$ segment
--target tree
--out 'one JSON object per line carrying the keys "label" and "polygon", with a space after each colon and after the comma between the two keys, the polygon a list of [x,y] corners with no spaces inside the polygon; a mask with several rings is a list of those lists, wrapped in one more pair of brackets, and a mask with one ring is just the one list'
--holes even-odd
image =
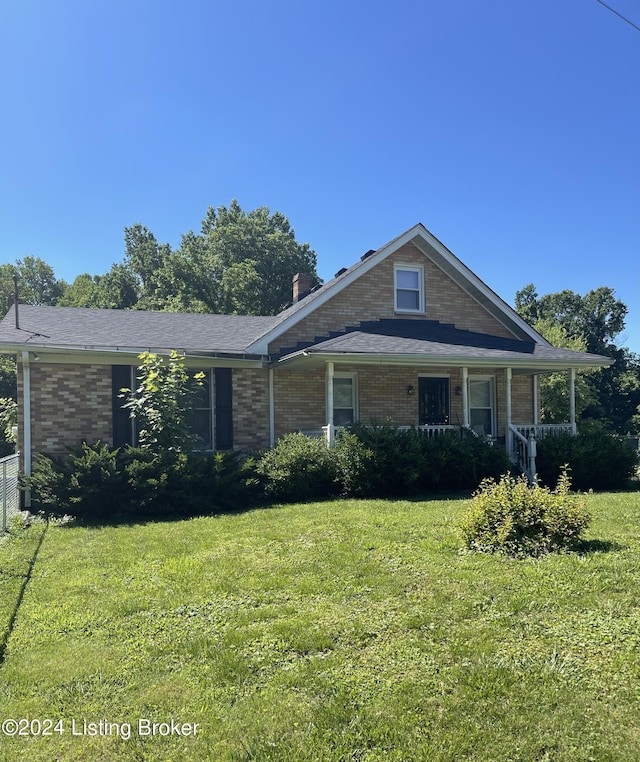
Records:
{"label": "tree", "polygon": [[[515,304],[517,312],[553,344],[568,348],[580,348],[585,351],[611,357],[614,363],[609,367],[580,375],[577,403],[582,407],[582,416],[599,419],[620,433],[640,430],[640,357],[614,343],[624,329],[627,306],[615,297],[613,289],[603,286],[590,291],[583,296],[567,290],[540,297],[532,283],[516,293]],[[559,411],[561,385],[552,375],[541,382],[547,385],[548,402],[542,395],[544,405],[549,405],[549,415],[555,415]]]}
{"label": "tree", "polygon": [[43,306],[55,305],[67,286],[65,281],[57,279],[52,268],[41,259],[30,256],[26,256],[23,260],[17,260],[15,264],[8,264],[0,265],[0,307],[4,316],[13,303],[14,285],[13,275],[18,277],[19,298],[21,303]]}
{"label": "tree", "polygon": [[[189,383],[189,375],[185,367],[184,360],[173,350],[167,360],[156,354],[147,352],[143,353],[139,356],[141,363],[138,369],[138,385],[135,390],[125,389],[121,390],[127,401],[124,406],[137,421],[138,439],[141,447],[159,455],[175,452],[189,452],[194,448],[196,440],[189,426],[190,401],[194,395]],[[204,373],[197,373],[194,377],[198,384],[204,377]]]}
{"label": "tree", "polygon": [[77,276],[71,285],[68,285],[58,302],[59,306],[85,307],[115,309],[125,309],[133,307],[138,302],[138,288],[136,279],[132,272],[123,264],[114,264],[111,269],[104,275],[91,275],[87,273]]}
{"label": "tree", "polygon": [[198,235],[191,231],[182,236],[180,247],[174,251],[166,244],[160,245],[152,234],[140,224],[126,230],[126,264],[137,277],[140,290],[139,308],[255,315],[277,314],[291,301],[293,276],[298,272],[311,274],[313,284],[319,282],[316,270],[316,255],[307,244],[299,244],[287,218],[279,212],[271,213],[265,206],[246,213],[234,199],[228,207],[209,208]]}
{"label": "tree", "polygon": [[627,306],[615,297],[614,290],[603,286],[589,292],[583,297],[569,290],[554,293],[539,297],[533,284],[529,284],[516,293],[515,303],[517,312],[532,326],[539,320],[547,321],[559,324],[570,338],[580,337],[584,338],[586,351],[598,354],[607,354],[624,328]]}
{"label": "tree", "polygon": [[[568,421],[570,416],[570,410],[569,387],[566,373],[559,373],[541,374],[539,378],[540,400],[540,418],[542,423],[562,423]],[[579,351],[586,351],[586,342],[580,337],[570,337],[562,326],[548,319],[536,321],[532,327],[554,346]],[[587,408],[596,404],[597,400],[591,380],[594,371],[580,370],[576,373],[575,394],[576,416],[580,417]]]}

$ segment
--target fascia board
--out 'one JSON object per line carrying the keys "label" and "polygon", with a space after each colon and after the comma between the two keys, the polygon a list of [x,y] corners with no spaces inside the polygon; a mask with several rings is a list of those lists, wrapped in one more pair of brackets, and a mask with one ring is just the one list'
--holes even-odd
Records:
{"label": "fascia board", "polygon": [[[518,326],[537,344],[547,346],[552,345],[534,329],[511,307],[455,255],[441,242],[423,226],[419,236],[430,246],[454,269],[459,272],[463,279],[472,284],[488,300],[493,304],[500,313],[508,316],[510,321]],[[457,283],[464,291],[482,307],[486,309],[464,285]],[[511,329],[508,325],[500,321],[506,328]],[[422,251],[427,256],[427,252]],[[498,316],[494,315],[498,320]]]}
{"label": "fascia board", "polygon": [[[166,356],[173,350],[148,348],[88,348],[27,345],[15,345],[2,344],[0,348],[0,353],[19,354],[25,351],[32,355],[32,362],[45,362],[55,364],[93,364],[100,365],[123,364],[139,365],[139,355],[146,351]],[[254,356],[212,355],[187,353],[177,349],[178,354],[184,359],[186,365],[190,367],[216,367],[261,368],[266,366],[267,358],[259,358]],[[33,360],[33,355],[37,355],[37,360]]]}
{"label": "fascia board", "polygon": [[335,353],[309,352],[305,350],[275,362],[275,367],[282,367],[288,365],[306,366],[329,362],[358,365],[403,365],[484,368],[506,367],[534,373],[565,371],[572,367],[581,369],[603,367],[611,364],[608,357],[601,362],[574,359],[570,362],[557,360],[545,361],[538,359],[534,362],[526,359],[514,358],[480,358],[440,355],[436,357],[427,355],[404,355],[400,354],[388,355],[381,354]]}

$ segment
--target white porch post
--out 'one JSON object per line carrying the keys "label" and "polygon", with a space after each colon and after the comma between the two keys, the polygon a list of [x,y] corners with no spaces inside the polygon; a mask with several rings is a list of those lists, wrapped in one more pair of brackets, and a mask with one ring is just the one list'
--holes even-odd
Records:
{"label": "white porch post", "polygon": [[512,368],[507,366],[506,371],[506,442],[508,455],[512,453],[513,447],[511,427],[512,419]]}
{"label": "white porch post", "polygon": [[462,367],[462,395],[463,417],[463,426],[468,428],[470,424],[468,391],[468,367]]}
{"label": "white porch post", "polygon": [[577,431],[576,420],[576,407],[575,392],[576,370],[575,368],[570,368],[569,372],[570,412],[570,422],[573,436],[575,436]]}
{"label": "white porch post", "polygon": [[[22,352],[23,374],[23,460],[24,473],[28,476],[31,476],[32,464],[32,438],[31,415],[31,383],[30,360],[29,352]],[[31,493],[29,490],[25,492],[25,508],[31,507]]]}
{"label": "white porch post", "polygon": [[327,441],[330,447],[333,443],[334,433],[333,429],[334,427],[334,363],[330,361],[327,364],[327,420],[328,432]]}

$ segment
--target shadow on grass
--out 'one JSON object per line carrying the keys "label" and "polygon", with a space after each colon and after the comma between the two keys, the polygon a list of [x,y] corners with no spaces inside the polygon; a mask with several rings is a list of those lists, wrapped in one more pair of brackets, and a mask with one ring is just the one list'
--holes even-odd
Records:
{"label": "shadow on grass", "polygon": [[617,552],[625,550],[628,546],[613,541],[599,540],[582,540],[575,546],[575,552],[585,555],[600,553]]}

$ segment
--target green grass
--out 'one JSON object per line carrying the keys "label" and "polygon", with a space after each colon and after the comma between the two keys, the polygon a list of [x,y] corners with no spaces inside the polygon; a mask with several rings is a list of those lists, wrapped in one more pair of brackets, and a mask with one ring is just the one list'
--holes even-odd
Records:
{"label": "green grass", "polygon": [[[42,545],[0,669],[0,707],[5,718],[63,719],[62,736],[0,738],[0,758],[8,760],[336,760],[362,761],[477,760],[636,760],[640,758],[640,498],[634,493],[591,495],[588,504],[594,515],[588,552],[526,561],[461,552],[454,525],[466,501],[351,501],[298,505],[181,522],[98,528],[51,526]],[[199,723],[196,737],[139,736],[135,729],[138,719]],[[132,724],[132,737],[71,735],[71,720],[79,730],[83,721]]]}

